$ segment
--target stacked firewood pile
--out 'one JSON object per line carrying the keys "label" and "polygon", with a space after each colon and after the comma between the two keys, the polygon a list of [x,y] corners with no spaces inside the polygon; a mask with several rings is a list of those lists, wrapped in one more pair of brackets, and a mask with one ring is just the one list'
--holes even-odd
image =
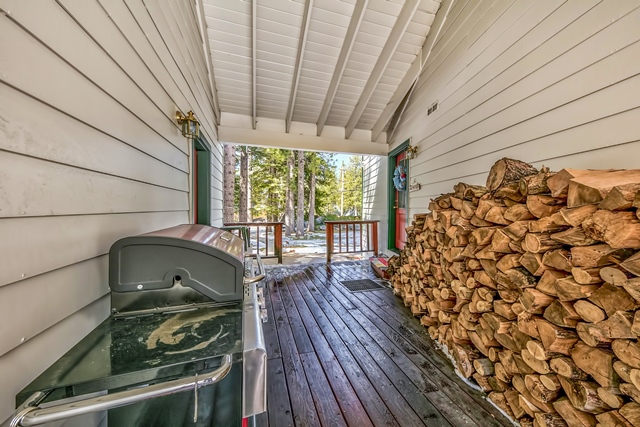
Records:
{"label": "stacked firewood pile", "polygon": [[407,246],[391,267],[394,290],[427,328],[432,338],[447,346],[461,374],[476,381],[494,403],[524,426],[554,427],[559,426],[640,426],[640,276],[640,174],[640,170],[563,170],[555,174],[544,167],[540,172],[527,163],[505,158],[495,164],[489,174],[486,187],[458,183],[452,192],[431,201],[430,213],[415,215],[412,226],[408,227]]}

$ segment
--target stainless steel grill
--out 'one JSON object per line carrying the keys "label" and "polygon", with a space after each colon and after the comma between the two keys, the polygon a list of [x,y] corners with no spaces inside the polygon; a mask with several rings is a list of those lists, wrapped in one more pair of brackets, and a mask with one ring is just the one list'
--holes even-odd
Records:
{"label": "stainless steel grill", "polygon": [[241,426],[244,418],[249,419],[266,410],[266,352],[262,328],[266,313],[261,282],[264,272],[259,256],[250,253],[243,240],[225,230],[201,225],[182,225],[148,234],[121,239],[112,246],[109,256],[109,282],[111,290],[111,315],[86,337],[16,396],[17,412],[1,426],[33,426],[92,412],[107,411],[109,426]]}

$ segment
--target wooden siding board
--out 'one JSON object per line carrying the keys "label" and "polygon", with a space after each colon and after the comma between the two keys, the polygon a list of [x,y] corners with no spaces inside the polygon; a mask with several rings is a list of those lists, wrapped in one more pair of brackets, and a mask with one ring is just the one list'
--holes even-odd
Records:
{"label": "wooden siding board", "polygon": [[[170,31],[166,25],[159,25],[153,18],[147,10],[142,2],[129,0],[125,0],[125,4],[145,37],[152,46],[155,53],[169,73],[182,94],[187,97],[188,103],[184,107],[183,112],[193,109],[197,116],[203,124],[203,131],[208,134],[210,129],[215,129],[212,111],[208,111],[203,105],[206,105],[199,98],[198,90],[194,89],[195,83],[191,75],[184,72],[173,55],[173,49],[179,49],[171,42]],[[211,134],[207,135],[211,138]],[[106,2],[106,0],[100,0]]]}
{"label": "wooden siding board", "polygon": [[[479,58],[486,58],[487,64],[473,75],[468,77],[462,81],[463,85],[459,88],[455,86],[448,90],[454,92],[454,99],[442,98],[440,113],[430,120],[429,124],[442,117],[451,109],[486,85],[490,83],[511,67],[557,34],[593,7],[598,4],[599,0],[590,0],[578,4],[564,2],[560,8],[555,2],[545,2],[540,4],[545,6],[542,11],[537,8],[532,9],[531,15],[527,14],[520,20],[503,36],[493,43],[485,54],[473,53]],[[426,75],[421,75],[417,83],[416,97],[408,107],[401,126],[422,118],[424,111],[420,106],[425,102],[436,100],[439,93],[423,88],[424,83],[429,80]],[[463,68],[472,58],[457,64],[458,68]],[[414,132],[424,132],[422,124]],[[439,127],[432,129],[428,134],[437,131]],[[454,117],[459,117],[462,112],[456,112]],[[548,14],[546,7],[551,8],[552,13]],[[472,61],[473,67],[477,66],[477,62]],[[422,139],[423,135],[416,138]]]}
{"label": "wooden siding board", "polygon": [[[470,80],[476,87],[469,85],[464,90],[455,94],[456,98],[443,100],[441,112],[435,116],[433,120],[442,119],[427,132],[423,133],[423,125],[417,133],[416,140],[421,140],[447,126],[452,121],[462,116],[486,100],[559,56],[573,47],[572,40],[568,40],[563,36],[569,32],[570,36],[577,43],[598,31],[597,22],[601,27],[608,25],[611,21],[597,19],[603,14],[597,4],[585,1],[578,3],[566,3],[512,45],[478,75]],[[582,18],[586,16],[588,20],[586,24]],[[604,11],[604,17],[608,14]],[[449,121],[445,121],[445,115]]]}
{"label": "wooden siding board", "polygon": [[[455,144],[455,140],[448,141],[446,149],[431,150],[431,157],[425,162],[416,165],[414,174],[426,171],[436,171],[443,166],[473,158],[481,154],[508,147],[519,142],[537,140],[543,137],[606,117],[636,108],[639,103],[624,93],[625,90],[636,90],[640,79],[635,71],[624,65],[640,55],[640,41],[618,52],[549,88],[519,102],[517,106],[485,119],[472,129],[477,137],[464,144]],[[495,127],[498,122],[500,128],[495,131],[487,130]],[[604,102],[605,106],[594,103]],[[596,104],[599,108],[590,108]],[[554,102],[549,104],[550,98]]]}
{"label": "wooden siding board", "polygon": [[[185,82],[180,80],[171,65],[175,66],[175,64],[164,65],[161,57],[162,51],[158,54],[155,46],[152,42],[155,38],[153,33],[145,33],[136,20],[124,2],[115,2],[107,0],[98,0],[101,6],[142,60],[157,81],[169,95],[176,106],[182,111],[187,111],[193,107],[195,112],[198,116],[203,112],[197,108],[193,94],[189,92]],[[203,128],[210,137],[217,138],[217,129],[203,120]]]}
{"label": "wooden siding board", "polygon": [[[4,15],[2,15],[3,25],[0,25],[0,49],[5,60],[0,66],[0,80],[33,96],[120,140],[127,141],[130,145],[134,145],[158,159],[180,170],[186,171],[186,155],[167,141],[162,141],[161,137],[117,101],[69,66],[47,48],[29,35]],[[47,79],[42,79],[40,71],[47,68]],[[75,97],[70,97],[69,93],[74,93]],[[57,84],[49,84],[53,80]]]}
{"label": "wooden siding board", "polygon": [[155,26],[160,32],[161,36],[173,59],[188,83],[190,89],[196,98],[196,102],[203,113],[197,117],[203,122],[208,122],[211,128],[216,127],[212,124],[213,116],[213,108],[212,103],[203,87],[208,81],[201,78],[194,68],[194,64],[186,59],[182,53],[185,50],[182,45],[180,36],[174,20],[168,19],[161,3],[143,0],[145,4],[148,15],[153,21]]}
{"label": "wooden siding board", "polygon": [[[110,292],[107,281],[108,273],[108,257],[104,255],[34,277],[11,285],[0,287],[0,308],[3,321],[0,330],[0,357],[8,352],[32,339],[50,327]],[[12,322],[11,319],[23,319],[28,312],[29,321]],[[30,298],[23,297],[30,294]]]}
{"label": "wooden siding board", "polygon": [[[0,398],[0,418],[4,419],[13,411],[15,394],[108,315],[107,250],[117,238],[188,222],[187,142],[180,134],[174,119],[175,110],[194,110],[202,125],[201,131],[212,147],[212,222],[220,224],[222,207],[216,204],[221,195],[221,155],[213,114],[213,101],[204,49],[191,1],[161,5],[131,1],[83,3],[65,0],[43,4],[36,15],[23,1],[0,0],[0,9],[8,13],[1,16],[0,41],[4,61],[0,65],[0,95],[5,102],[0,108],[0,231],[5,238],[0,245],[3,260],[11,262],[0,280],[0,328],[5,339],[0,347],[0,375],[4,380]],[[93,420],[67,421],[66,425],[100,424],[99,417]],[[33,314],[16,326],[19,309]]]}
{"label": "wooden siding board", "polygon": [[[168,116],[158,109],[142,90],[108,54],[105,50],[96,47],[96,39],[88,34],[83,26],[104,25],[103,23],[87,22],[87,16],[91,9],[86,7],[77,12],[81,15],[78,19],[71,14],[75,9],[69,10],[53,2],[45,2],[39,8],[39,13],[33,13],[29,4],[24,2],[11,2],[11,16],[53,52],[97,86],[103,89],[114,99],[162,137],[182,151],[186,153],[186,143],[177,130],[177,125],[170,120]],[[104,12],[97,8],[99,14]],[[58,30],[65,27],[65,31]],[[27,51],[22,54],[28,55]]]}
{"label": "wooden siding board", "polygon": [[12,287],[22,280],[106,254],[113,243],[120,238],[166,228],[173,225],[187,222],[187,212],[159,212],[93,215],[32,217],[26,218],[6,218],[0,219],[0,252],[6,265],[0,272],[0,288],[5,285],[16,282]]}
{"label": "wooden siding board", "polygon": [[[61,165],[7,152],[0,152],[0,177],[4,185],[4,190],[0,196],[0,217],[46,216],[55,215],[113,213],[157,211],[188,210],[187,193],[141,183],[85,170]],[[32,171],[39,171],[35,175]]]}
{"label": "wooden siding board", "polygon": [[59,111],[7,85],[0,84],[0,97],[6,102],[0,103],[0,150],[9,151],[58,163],[99,172],[146,183],[183,191],[188,189],[186,173],[158,160],[134,146],[126,144]]}
{"label": "wooden siding board", "polygon": [[[637,41],[639,36],[628,29],[637,27],[640,9],[618,20],[616,25],[608,27],[538,68],[534,64],[541,63],[534,56],[504,75],[510,84],[505,87],[503,83],[488,84],[477,96],[487,96],[489,92],[495,95],[484,99],[481,104],[445,128],[430,136],[425,148],[430,156],[436,156],[449,149],[460,145],[457,141],[463,140],[468,132],[478,132],[480,126],[489,126],[491,121],[499,121],[501,117],[499,113],[506,112],[503,115],[520,111],[522,101],[537,104],[534,111],[524,111],[526,116],[539,114],[540,110],[549,109],[563,104],[570,100],[579,99],[593,90],[597,90],[620,79],[626,79],[632,71],[625,66],[610,68],[611,63],[619,58],[617,50],[624,55],[630,51],[623,48]],[[579,86],[569,94],[547,95],[541,105],[538,100],[542,98],[542,89],[557,90],[566,84]],[[501,125],[505,127],[513,122],[503,121]],[[435,147],[446,140],[447,146]],[[520,77],[515,83],[511,80]],[[580,75],[573,75],[584,70]],[[616,74],[621,75],[616,80]],[[527,76],[522,77],[523,71]]]}

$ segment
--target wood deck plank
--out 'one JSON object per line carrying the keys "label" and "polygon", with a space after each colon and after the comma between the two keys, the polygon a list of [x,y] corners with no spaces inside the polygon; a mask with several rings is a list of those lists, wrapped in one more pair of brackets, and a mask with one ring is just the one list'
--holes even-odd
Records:
{"label": "wood deck plank", "polygon": [[[333,352],[299,290],[295,286],[287,290],[290,292],[298,310],[300,315],[304,322],[311,339],[318,358],[348,424],[352,426],[372,427],[373,425],[358,395],[351,384],[343,368]],[[365,398],[368,394],[363,395]],[[352,361],[354,365],[356,361]]]}
{"label": "wood deck plank", "polygon": [[[437,420],[439,425],[448,426],[449,424],[433,406],[388,356],[366,333],[339,304],[331,304],[324,298],[320,287],[315,287],[304,280],[296,280],[296,284],[304,283],[309,289],[313,297],[337,330],[341,331],[341,337],[360,365],[400,425],[421,426],[427,419]],[[311,292],[311,287],[317,290]]]}
{"label": "wood deck plank", "polygon": [[[378,314],[382,311],[373,309],[372,305],[364,301],[371,294],[384,291],[376,291],[351,294],[340,286],[334,286],[334,292],[340,291],[349,299],[356,302],[359,309],[350,312],[378,343],[389,348],[393,347],[392,351],[396,360],[406,373],[418,387],[424,390],[428,398],[441,413],[454,425],[494,425],[499,426],[490,414],[482,412],[476,415],[467,415],[464,409],[470,404],[474,405],[475,401],[461,389],[452,387],[448,378],[438,372],[428,359],[411,346],[407,341],[388,325],[380,320]],[[421,378],[429,378],[429,383],[421,382]],[[342,279],[348,278],[342,275]]]}
{"label": "wood deck plank", "polygon": [[297,427],[321,427],[320,422],[305,374],[300,357],[297,350],[294,338],[279,292],[274,292],[270,294],[276,318],[276,322],[282,355],[282,360],[291,406],[294,422]]}
{"label": "wood deck plank", "polygon": [[318,360],[314,353],[305,353],[300,355],[304,369],[311,387],[311,391],[320,419],[322,426],[346,427],[347,425],[340,408],[336,400],[330,385]]}
{"label": "wood deck plank", "polygon": [[480,393],[472,389],[454,373],[450,361],[436,349],[420,323],[390,290],[351,293],[339,282],[367,278],[379,280],[365,263],[352,262],[270,268],[267,283],[267,307],[270,319],[265,326],[265,338],[268,350],[268,425],[275,426],[372,426],[512,426]]}
{"label": "wood deck plank", "polygon": [[[459,402],[463,408],[477,407],[475,411],[469,411],[468,415],[474,419],[479,425],[511,426],[512,424],[487,401],[483,394],[470,388],[465,382],[454,373],[451,363],[441,352],[434,347],[430,339],[426,334],[426,330],[397,297],[388,291],[376,291],[353,294],[352,302],[369,314],[368,319],[372,320],[381,329],[386,329],[388,334],[398,334],[405,342],[404,348],[406,354],[415,360],[418,365],[433,378],[437,378],[442,390],[453,400]],[[370,278],[373,273],[368,274],[363,271],[366,267],[359,269],[345,265],[345,269],[339,270],[343,266],[337,265],[332,267],[333,280],[353,276],[346,276],[342,274],[356,274],[360,273]],[[370,310],[375,306],[373,300],[369,297],[374,293],[385,299],[389,304],[386,310]],[[391,335],[394,340],[399,338]],[[319,267],[321,273],[325,270]]]}
{"label": "wood deck plank", "polygon": [[267,361],[267,405],[268,421],[270,426],[275,427],[293,427],[294,425],[289,397],[282,359],[280,358],[274,358]]}
{"label": "wood deck plank", "polygon": [[290,275],[286,274],[285,273],[282,286],[278,287],[279,294],[287,315],[289,322],[295,341],[298,353],[300,354],[309,353],[313,353],[314,349],[312,345],[303,322],[300,316],[293,300],[289,292],[282,292],[282,291],[293,285]]}
{"label": "wood deck plank", "polygon": [[387,407],[385,402],[378,393],[376,389],[364,373],[357,361],[357,358],[352,354],[331,322],[324,312],[316,302],[306,287],[297,287],[304,299],[308,307],[322,331],[333,352],[336,356],[360,399],[374,425],[382,427],[400,426]]}
{"label": "wood deck plank", "polygon": [[[405,352],[407,349],[399,346],[373,324],[361,310],[350,310],[347,314],[342,310],[336,310],[354,333],[358,332],[360,341],[364,344],[368,341],[377,343],[379,351],[372,344],[366,347],[377,361],[386,360],[392,361],[396,366],[396,370],[387,363],[380,367],[388,373],[392,373],[397,382],[403,385],[399,388],[407,400],[412,399],[412,406],[424,420],[431,420],[437,425],[449,425],[460,426],[465,425],[472,426],[476,424],[447,396],[439,388],[426,373],[421,370]],[[408,382],[413,383],[413,388],[403,384]],[[305,270],[308,276],[312,273],[308,270]],[[421,398],[413,396],[418,394]],[[334,291],[338,291],[338,285]]]}
{"label": "wood deck plank", "polygon": [[265,304],[268,315],[267,321],[263,325],[263,329],[268,359],[277,358],[281,358],[281,353],[277,331],[273,307],[271,301],[270,292],[277,292],[274,285],[275,281],[271,275],[266,282],[264,291],[265,295]]}

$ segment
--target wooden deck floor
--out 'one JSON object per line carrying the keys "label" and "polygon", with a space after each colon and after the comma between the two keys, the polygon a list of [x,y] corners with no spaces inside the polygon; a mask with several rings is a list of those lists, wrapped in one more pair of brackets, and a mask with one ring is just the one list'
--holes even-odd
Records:
{"label": "wooden deck floor", "polygon": [[271,268],[268,275],[267,304],[270,319],[265,325],[265,337],[268,349],[268,413],[260,417],[258,424],[262,426],[397,426],[401,427],[436,426],[507,426],[511,425],[495,408],[454,374],[449,362],[435,348],[419,323],[389,289],[351,294],[339,281],[369,278],[376,279],[365,262],[340,263]]}

